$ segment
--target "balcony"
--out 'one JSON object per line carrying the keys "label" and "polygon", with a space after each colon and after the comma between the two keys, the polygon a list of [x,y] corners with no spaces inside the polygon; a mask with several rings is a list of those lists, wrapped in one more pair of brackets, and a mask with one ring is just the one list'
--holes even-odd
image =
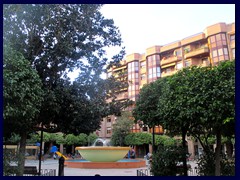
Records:
{"label": "balcony", "polygon": [[122,93],[118,95],[117,96],[117,100],[127,99],[128,98],[128,94],[126,93]]}
{"label": "balcony", "polygon": [[180,56],[172,56],[167,58],[165,57],[164,56],[160,63],[161,66],[171,63],[175,62],[182,59],[182,57]]}
{"label": "balcony", "polygon": [[185,59],[195,57],[202,55],[206,55],[210,52],[209,51],[208,47],[203,47],[201,48],[200,48],[193,50],[189,52],[186,52],[184,56]]}
{"label": "balcony", "polygon": [[174,71],[168,72],[163,72],[161,73],[161,77],[171,76],[172,75],[176,73],[177,71],[175,69]]}

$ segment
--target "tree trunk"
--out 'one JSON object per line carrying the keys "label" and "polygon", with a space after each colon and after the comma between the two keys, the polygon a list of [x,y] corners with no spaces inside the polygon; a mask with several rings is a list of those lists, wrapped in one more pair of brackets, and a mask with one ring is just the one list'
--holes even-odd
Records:
{"label": "tree trunk", "polygon": [[182,129],[182,141],[183,153],[182,157],[183,165],[184,176],[188,176],[187,171],[188,170],[187,167],[186,152],[187,154],[186,150],[187,148],[186,144],[185,139],[187,132],[185,129]]}
{"label": "tree trunk", "polygon": [[75,151],[74,147],[74,143],[72,146],[72,153],[73,155]]}
{"label": "tree trunk", "polygon": [[221,174],[220,159],[221,161],[220,153],[221,155],[221,132],[219,129],[216,134],[216,142],[217,140],[216,144],[215,157],[215,176],[220,176]]}
{"label": "tree trunk", "polygon": [[19,151],[18,162],[18,171],[16,175],[19,176],[23,176],[24,171],[25,159],[26,143],[27,138],[27,134],[25,133],[24,133],[19,136],[21,136],[20,143]]}
{"label": "tree trunk", "polygon": [[226,148],[227,158],[232,158],[233,152],[233,145],[231,141],[231,138],[228,138],[226,144]]}

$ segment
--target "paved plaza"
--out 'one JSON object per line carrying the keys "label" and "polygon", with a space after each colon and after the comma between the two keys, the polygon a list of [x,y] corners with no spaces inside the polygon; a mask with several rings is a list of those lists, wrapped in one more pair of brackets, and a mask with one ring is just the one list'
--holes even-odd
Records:
{"label": "paved plaza", "polygon": [[[95,176],[95,174],[99,174],[102,176],[137,176],[137,169],[147,169],[147,167],[137,168],[119,169],[91,169],[73,168],[68,168],[66,165],[64,168],[64,176]],[[41,169],[56,169],[56,174],[58,177],[58,166],[59,168],[58,160],[50,159],[46,159],[43,163],[43,160],[41,164]],[[37,160],[26,160],[25,165],[26,166],[36,166],[38,169],[39,165],[39,161]],[[193,169],[196,165],[196,163],[192,161],[189,162],[191,165]]]}
{"label": "paved plaza", "polygon": [[[73,168],[68,168],[66,165],[64,168],[64,176],[95,176],[95,174],[99,174],[102,176],[137,176],[137,169],[139,169],[140,168],[119,169],[91,169]],[[58,169],[59,163],[58,165],[58,160],[50,159],[48,159],[43,162],[43,160],[41,164],[41,169],[56,169],[56,173],[58,176]],[[26,160],[25,165],[26,166],[37,166],[37,169],[39,166],[39,161],[37,160]],[[147,169],[144,167],[140,169]]]}

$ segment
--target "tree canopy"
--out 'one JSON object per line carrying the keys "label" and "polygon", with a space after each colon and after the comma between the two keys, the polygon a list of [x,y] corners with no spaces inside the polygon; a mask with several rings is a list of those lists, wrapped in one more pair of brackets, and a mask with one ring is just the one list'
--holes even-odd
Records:
{"label": "tree canopy", "polygon": [[[175,74],[167,78],[166,81],[159,79],[152,83],[145,86],[140,92],[140,97],[136,104],[136,107],[134,111],[135,116],[147,124],[153,124],[152,120],[156,124],[161,124],[171,135],[182,135],[182,146],[185,147],[185,138],[187,134],[197,138],[203,147],[206,154],[210,151],[209,141],[208,139],[214,135],[216,137],[217,147],[215,152],[216,166],[216,175],[220,175],[220,161],[221,136],[234,137],[235,133],[234,129],[235,121],[235,60],[221,62],[218,66],[210,67],[191,67],[182,69]],[[183,158],[185,164],[186,164],[184,156]],[[145,114],[142,112],[148,112]]]}
{"label": "tree canopy", "polygon": [[18,134],[27,133],[31,132],[36,124],[36,121],[43,98],[42,84],[36,70],[32,69],[29,62],[24,58],[22,54],[13,49],[8,45],[4,45],[3,64],[3,85],[4,109],[3,114],[5,127],[12,127],[10,128],[4,128],[4,133],[5,137],[10,137],[12,132]]}
{"label": "tree canopy", "polygon": [[132,127],[134,122],[133,121],[131,118],[131,116],[132,116],[130,112],[123,112],[121,116],[118,117],[115,124],[113,124],[113,127],[111,139],[111,144],[121,146],[125,145],[125,137],[130,133],[131,127]]}
{"label": "tree canopy", "polygon": [[[101,119],[108,114],[118,114],[125,105],[114,100],[106,104],[106,98],[113,97],[117,90],[109,92],[114,84],[116,90],[121,82],[113,83],[115,79],[104,80],[100,76],[112,65],[116,65],[123,57],[125,53],[124,48],[110,59],[106,56],[106,47],[117,46],[121,47],[122,42],[120,33],[113,20],[105,18],[99,11],[102,5],[96,4],[5,4],[3,7],[3,17],[4,29],[3,34],[4,44],[9,43],[16,50],[23,54],[23,57],[28,60],[32,68],[36,70],[42,82],[42,89],[44,93],[42,106],[38,108],[39,112],[39,116],[35,119],[36,125],[43,123],[45,131],[54,132],[61,131],[65,133],[72,133],[76,134],[83,133],[89,133],[99,128]],[[78,79],[72,83],[68,80],[67,73],[77,68],[80,70]]]}

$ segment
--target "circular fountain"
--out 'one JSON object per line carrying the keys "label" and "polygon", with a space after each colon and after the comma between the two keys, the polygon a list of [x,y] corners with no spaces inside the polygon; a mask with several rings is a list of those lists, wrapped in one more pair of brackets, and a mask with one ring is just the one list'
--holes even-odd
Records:
{"label": "circular fountain", "polygon": [[78,160],[71,160],[65,161],[65,163],[68,167],[85,168],[136,168],[145,166],[145,162],[140,160],[132,159],[123,159],[131,148],[129,147],[119,147],[111,146],[108,140],[105,140],[98,138],[93,144],[92,146],[84,147],[76,147],[75,150],[77,150],[81,155],[84,159]]}
{"label": "circular fountain", "polygon": [[110,145],[109,141],[98,138],[94,143],[92,146],[86,147],[76,147],[75,149],[80,153],[83,158],[89,161],[94,162],[115,162],[123,158],[127,154],[130,149],[130,147],[115,147]]}

